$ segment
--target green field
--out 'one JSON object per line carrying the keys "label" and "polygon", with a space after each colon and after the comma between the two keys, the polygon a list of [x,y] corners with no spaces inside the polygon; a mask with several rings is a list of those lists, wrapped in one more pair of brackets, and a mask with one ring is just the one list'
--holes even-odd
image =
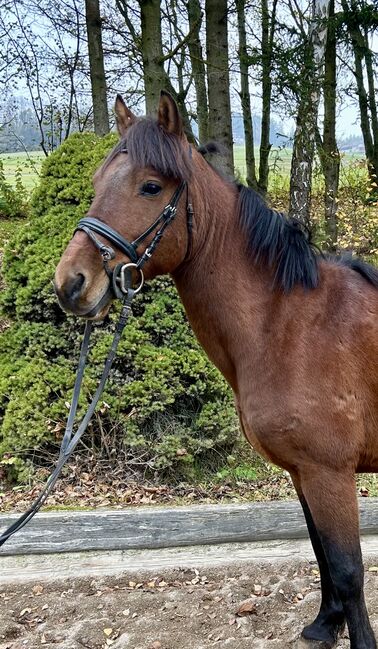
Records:
{"label": "green field", "polygon": [[32,191],[38,181],[38,176],[42,161],[45,157],[43,152],[38,151],[9,153],[0,154],[0,159],[3,164],[5,176],[6,180],[14,185],[17,171],[21,171],[23,184],[27,190]]}
{"label": "green field", "polygon": [[[23,184],[28,191],[32,191],[38,181],[38,174],[42,163],[45,157],[42,151],[33,151],[28,153],[22,152],[0,154],[0,159],[3,164],[4,168],[5,177],[11,184],[15,185],[15,177],[17,170],[21,171]],[[269,181],[271,191],[278,187],[288,189],[290,172],[291,158],[292,153],[291,149],[284,149],[272,148],[270,155],[269,162],[271,172]],[[244,145],[236,145],[234,148],[234,156],[235,166],[240,175],[241,179],[245,179],[246,174],[245,153],[245,149]],[[351,162],[356,162],[361,156],[347,153],[342,156],[341,175],[347,170]],[[258,147],[255,147],[256,169],[258,174],[259,152]],[[314,177],[314,186],[318,180]],[[341,177],[341,184],[343,180]]]}
{"label": "green field", "polygon": [[[279,175],[289,177],[290,170],[292,151],[291,149],[284,149],[272,148],[270,154],[269,161],[269,165],[272,172],[275,172]],[[245,178],[246,174],[245,151],[245,145],[236,145],[234,148],[234,161],[235,167],[239,172],[242,178]],[[256,171],[258,174],[259,154],[259,148],[255,147]]]}
{"label": "green field", "polygon": [[[26,188],[31,191],[38,181],[38,174],[41,164],[45,157],[43,153],[38,151],[33,151],[27,153],[21,152],[0,154],[0,160],[2,161],[6,178],[11,184],[15,184],[15,176],[17,169],[21,170],[22,174],[23,183]],[[276,170],[280,175],[286,175],[290,172],[291,150],[284,150],[272,149],[270,160],[270,165],[272,170]],[[243,179],[246,174],[245,155],[245,149],[244,145],[235,145],[234,152],[235,166]],[[259,154],[257,146],[255,149],[256,163],[258,165]]]}

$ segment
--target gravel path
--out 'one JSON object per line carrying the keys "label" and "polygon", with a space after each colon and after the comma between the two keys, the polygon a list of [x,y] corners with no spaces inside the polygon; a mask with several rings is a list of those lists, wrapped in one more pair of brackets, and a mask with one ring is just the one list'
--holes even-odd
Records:
{"label": "gravel path", "polygon": [[[272,649],[309,646],[298,640],[302,626],[313,619],[319,603],[319,576],[315,562],[294,560],[282,562],[239,563],[207,568],[167,569],[155,573],[140,571],[129,575],[70,579],[0,586],[0,649],[16,649],[50,647],[65,649],[97,649],[111,647],[115,649],[206,649],[212,647],[232,649]],[[369,610],[373,626],[378,636],[378,600],[377,596],[378,574],[372,558],[366,568],[366,591]],[[338,648],[349,648],[347,633],[338,642]],[[43,562],[44,556],[35,558]]]}

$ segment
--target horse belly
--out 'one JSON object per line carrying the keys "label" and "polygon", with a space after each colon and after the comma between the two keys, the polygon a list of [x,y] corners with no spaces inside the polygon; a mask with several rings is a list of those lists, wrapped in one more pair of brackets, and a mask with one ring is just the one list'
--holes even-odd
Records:
{"label": "horse belly", "polygon": [[[334,403],[313,399],[302,400],[300,408],[298,399],[295,403],[287,396],[286,400],[281,398],[269,399],[269,403],[252,404],[250,399],[246,407],[239,407],[238,409],[244,435],[252,446],[264,457],[287,470],[295,469],[301,466],[319,465],[337,469],[348,466],[354,469],[359,465],[359,461],[367,447],[364,422],[359,408],[352,410],[344,400],[339,402],[336,398]],[[378,455],[378,448],[370,456],[369,462],[374,464]]]}

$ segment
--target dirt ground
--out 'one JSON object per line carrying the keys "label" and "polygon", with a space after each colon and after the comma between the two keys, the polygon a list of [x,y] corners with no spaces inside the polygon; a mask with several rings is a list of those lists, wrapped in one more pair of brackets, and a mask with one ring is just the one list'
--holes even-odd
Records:
{"label": "dirt ground", "polygon": [[[58,647],[62,649],[178,649],[203,649],[213,647],[232,649],[259,649],[310,646],[298,641],[302,627],[313,619],[319,603],[319,575],[315,564],[306,563],[299,565],[234,565],[200,572],[196,570],[177,570],[158,575],[142,575],[139,582],[135,577],[109,578],[94,580],[82,579],[3,588],[0,592],[0,649],[28,649],[44,647]],[[378,633],[378,567],[371,565],[366,570],[366,592],[370,616],[374,630]],[[350,647],[346,631],[337,646],[344,648]]]}

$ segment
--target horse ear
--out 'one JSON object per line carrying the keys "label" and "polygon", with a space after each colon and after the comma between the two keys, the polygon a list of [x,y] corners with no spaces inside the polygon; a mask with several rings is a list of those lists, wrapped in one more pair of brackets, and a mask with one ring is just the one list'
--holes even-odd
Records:
{"label": "horse ear", "polygon": [[121,95],[117,94],[115,105],[116,122],[118,131],[121,136],[125,135],[126,131],[135,121],[136,117],[127,107]]}
{"label": "horse ear", "polygon": [[167,92],[162,90],[160,96],[158,111],[158,123],[161,125],[163,129],[169,133],[173,133],[179,136],[183,136],[183,126],[181,117],[176,103],[172,96]]}

